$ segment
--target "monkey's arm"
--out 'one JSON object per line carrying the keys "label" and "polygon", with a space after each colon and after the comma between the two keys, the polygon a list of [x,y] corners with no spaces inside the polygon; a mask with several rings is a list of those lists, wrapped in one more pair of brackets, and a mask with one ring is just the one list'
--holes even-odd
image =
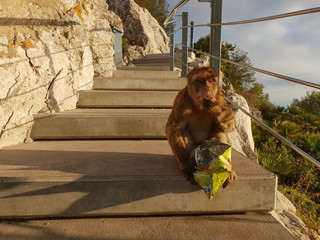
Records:
{"label": "monkey's arm", "polygon": [[220,114],[218,114],[216,118],[217,120],[218,126],[225,132],[231,131],[233,127],[234,118],[234,114],[229,108],[225,107],[221,107],[221,111]]}
{"label": "monkey's arm", "polygon": [[224,99],[221,90],[219,88],[216,98],[211,101],[210,100],[206,100],[206,101],[210,101],[203,105],[207,106],[207,110],[215,116],[216,122],[219,127],[222,131],[226,132],[232,130],[234,118],[234,114],[228,107]]}
{"label": "monkey's arm", "polygon": [[172,133],[168,135],[168,140],[174,154],[179,164],[180,169],[184,171],[186,173],[193,173],[194,171],[194,163],[193,165],[190,159],[191,150],[187,147],[187,145],[183,136],[183,132],[178,128],[171,128]]}

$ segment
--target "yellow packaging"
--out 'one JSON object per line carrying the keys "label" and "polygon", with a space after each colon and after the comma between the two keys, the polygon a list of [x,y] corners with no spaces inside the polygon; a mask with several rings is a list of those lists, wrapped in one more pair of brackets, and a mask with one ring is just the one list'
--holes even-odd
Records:
{"label": "yellow packaging", "polygon": [[208,141],[203,144],[197,147],[193,152],[197,166],[197,170],[193,173],[195,181],[199,184],[204,191],[208,198],[211,200],[222,184],[226,181],[229,176],[231,172],[231,148],[229,145],[221,143],[216,143],[213,141]]}

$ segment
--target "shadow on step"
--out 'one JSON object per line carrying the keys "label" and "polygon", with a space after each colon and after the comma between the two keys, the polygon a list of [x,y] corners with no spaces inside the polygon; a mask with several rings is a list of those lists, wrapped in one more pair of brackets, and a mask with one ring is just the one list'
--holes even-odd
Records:
{"label": "shadow on step", "polygon": [[[141,207],[149,203],[143,201],[158,196],[164,196],[155,201],[151,201],[151,204],[158,204],[159,211],[166,204],[164,199],[174,200],[176,194],[191,193],[200,189],[196,186],[192,186],[178,169],[177,165],[172,155],[168,155],[141,153],[136,153],[85,151],[2,150],[1,150],[0,151],[1,156],[0,165],[0,206],[15,209],[19,213],[25,211],[32,215],[60,215],[69,216],[81,214],[107,212],[114,214],[118,212],[135,212],[134,208],[140,208],[137,212],[141,211]],[[158,208],[153,206],[152,209]]]}

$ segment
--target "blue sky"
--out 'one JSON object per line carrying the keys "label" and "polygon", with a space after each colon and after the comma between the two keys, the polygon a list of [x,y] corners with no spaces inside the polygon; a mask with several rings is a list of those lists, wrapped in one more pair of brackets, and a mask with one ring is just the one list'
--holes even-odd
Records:
{"label": "blue sky", "polygon": [[[320,84],[320,13],[315,13],[311,14],[281,19],[258,23],[222,27],[222,40],[236,45],[248,54],[253,66],[277,73]],[[224,0],[223,5],[222,22],[226,22],[256,18],[274,15],[311,8],[320,7],[320,0]],[[305,96],[307,91],[314,89],[262,74],[256,73],[257,81],[265,86],[264,91],[270,94],[270,101],[278,105],[283,106],[290,105],[293,99]],[[194,24],[205,24],[210,22],[210,3],[201,3],[196,0],[191,0],[176,12],[180,14],[184,12],[189,12],[189,22],[194,20]],[[196,42],[201,37],[206,36],[210,31],[209,27],[194,28],[194,37]],[[166,0],[169,4],[169,12],[181,0]],[[181,30],[175,34],[176,41],[181,41]],[[180,27],[178,23],[176,28]]]}

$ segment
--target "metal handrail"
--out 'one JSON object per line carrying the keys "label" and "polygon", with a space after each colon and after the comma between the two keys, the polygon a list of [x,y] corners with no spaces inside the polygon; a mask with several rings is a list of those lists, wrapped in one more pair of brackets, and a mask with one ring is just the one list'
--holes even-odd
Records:
{"label": "metal handrail", "polygon": [[[320,12],[320,7],[316,7],[318,8],[312,8],[298,11],[290,12],[282,14],[269,16],[260,18],[246,20],[240,21],[236,21],[223,23],[217,24],[205,24],[193,25],[193,27],[206,27],[219,26],[236,25],[252,23],[260,22],[278,19],[289,17],[297,16],[302,15]],[[180,27],[177,31],[183,28],[185,28],[184,27]],[[185,27],[190,27],[192,26],[190,25],[189,25]]]}
{"label": "metal handrail", "polygon": [[172,16],[176,11],[178,9],[187,3],[189,0],[183,0],[179,2],[173,9],[169,14],[165,20],[164,23],[164,25],[167,25],[168,22]]}
{"label": "metal handrail", "polygon": [[178,18],[180,19],[177,19],[167,22],[167,24],[175,23],[176,22],[182,20],[182,18]]}
{"label": "metal handrail", "polygon": [[225,96],[224,97],[228,102],[232,104],[239,109],[244,113],[261,125],[263,127],[277,138],[286,144],[300,155],[320,168],[320,162],[315,159],[296,146],[281,135],[268,126],[264,123],[258,119],[248,112]]}
{"label": "metal handrail", "polygon": [[318,84],[295,78],[279,74],[269,71],[264,70],[262,69],[240,64],[236,62],[222,58],[214,56],[196,49],[189,47],[188,48],[194,51],[201,52],[199,53],[205,54],[210,57],[212,57],[220,60],[226,62],[242,67],[248,69],[262,73],[268,75],[279,78],[289,81],[306,86],[315,88],[320,90],[320,84]]}

